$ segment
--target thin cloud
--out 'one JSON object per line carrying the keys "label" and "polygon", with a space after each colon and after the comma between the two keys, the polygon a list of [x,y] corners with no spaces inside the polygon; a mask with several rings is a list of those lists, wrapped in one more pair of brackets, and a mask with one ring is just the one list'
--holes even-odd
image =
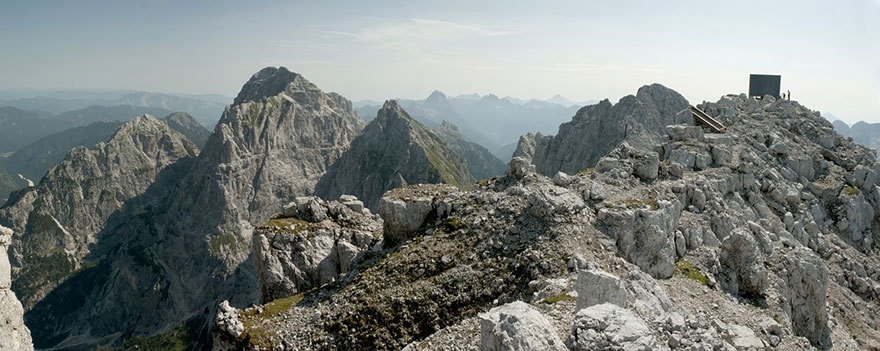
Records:
{"label": "thin cloud", "polygon": [[327,35],[352,38],[369,43],[386,43],[420,41],[431,41],[455,39],[478,36],[483,37],[489,37],[509,35],[516,32],[496,30],[482,26],[430,19],[414,18],[399,22],[368,27],[356,32],[321,30],[317,32]]}

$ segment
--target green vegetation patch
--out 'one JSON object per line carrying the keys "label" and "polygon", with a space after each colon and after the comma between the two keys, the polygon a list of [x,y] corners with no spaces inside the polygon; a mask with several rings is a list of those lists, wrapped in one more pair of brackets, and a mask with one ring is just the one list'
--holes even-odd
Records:
{"label": "green vegetation patch", "polygon": [[646,196],[641,198],[631,197],[624,198],[622,201],[624,205],[628,208],[632,209],[639,208],[648,208],[652,210],[659,210],[659,205],[654,196]]}
{"label": "green vegetation patch", "polygon": [[588,177],[589,176],[593,173],[595,169],[593,168],[586,168],[577,173],[577,175],[582,176]]}
{"label": "green vegetation patch", "polygon": [[274,317],[276,317],[285,312],[301,301],[308,292],[304,292],[285,298],[277,299],[263,305],[261,309],[253,308],[243,311],[238,315],[244,327],[241,338],[259,349],[268,350],[273,350],[276,346],[274,340],[277,340],[277,334],[270,324],[264,324],[263,322]]}
{"label": "green vegetation patch", "polygon": [[193,332],[186,322],[182,322],[174,327],[162,333],[147,337],[135,337],[125,340],[123,344],[124,350],[157,350],[180,351],[186,351],[195,349],[189,343],[190,336]]}
{"label": "green vegetation patch", "polygon": [[[429,161],[438,171],[442,181],[448,184],[453,185],[463,190],[472,190],[473,188],[472,184],[466,179],[461,179],[460,177],[462,173],[455,163],[450,160],[450,157],[446,157],[442,149],[442,143],[438,140],[434,140],[434,143],[427,143],[424,146],[425,154]],[[447,156],[452,152],[446,152]]]}
{"label": "green vegetation patch", "polygon": [[686,258],[682,258],[675,262],[676,272],[687,278],[695,281],[703,285],[708,285],[708,277],[700,271],[698,267],[691,262],[685,259]]}
{"label": "green vegetation patch", "polygon": [[468,225],[464,222],[458,217],[448,217],[442,224],[443,229],[448,232],[452,232],[461,229],[468,228]]}
{"label": "green vegetation patch", "polygon": [[848,185],[843,188],[841,192],[844,196],[856,196],[860,194],[860,190],[858,188],[851,186]]}
{"label": "green vegetation patch", "polygon": [[558,294],[550,296],[544,299],[544,303],[553,304],[564,301],[576,301],[577,299],[578,298],[572,296],[567,293],[560,293],[562,294]]}

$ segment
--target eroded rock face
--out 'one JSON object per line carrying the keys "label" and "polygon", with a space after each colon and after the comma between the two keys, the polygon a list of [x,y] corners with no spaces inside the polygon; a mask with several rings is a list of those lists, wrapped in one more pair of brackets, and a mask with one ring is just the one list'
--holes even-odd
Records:
{"label": "eroded rock face", "polygon": [[522,301],[517,301],[494,308],[485,313],[480,315],[481,345],[481,351],[546,350],[566,350],[564,343],[557,337],[555,327],[538,311]]}
{"label": "eroded rock face", "polygon": [[382,219],[369,213],[356,198],[346,197],[338,201],[326,202],[316,197],[300,198],[286,206],[284,212],[255,230],[254,247],[254,261],[260,284],[261,301],[265,303],[334,282],[342,276],[382,239]]}
{"label": "eroded rock face", "polygon": [[641,87],[635,96],[631,95],[622,98],[618,103],[613,105],[606,99],[597,104],[581,108],[570,122],[562,124],[556,136],[548,136],[528,134],[520,139],[520,143],[514,156],[524,156],[531,159],[539,173],[550,176],[559,171],[573,174],[592,167],[604,156],[613,150],[624,140],[628,140],[637,147],[652,146],[666,134],[660,134],[666,125],[674,124],[676,114],[688,107],[688,101],[678,93],[659,84],[654,84]]}
{"label": "eroded rock face", "polygon": [[377,209],[380,199],[385,192],[394,188],[410,184],[429,183],[446,183],[465,189],[470,189],[474,180],[468,171],[466,161],[456,153],[438,136],[411,117],[393,100],[388,100],[376,117],[352,143],[350,149],[329,169],[316,186],[316,193],[326,199],[332,199],[344,194],[352,194],[361,199],[369,209]]}
{"label": "eroded rock face", "polygon": [[0,341],[2,341],[2,350],[23,351],[33,350],[30,332],[24,322],[23,317],[24,311],[14,292],[11,289],[11,269],[8,259],[7,250],[13,235],[12,229],[0,226]]}
{"label": "eroded rock face", "polygon": [[762,295],[767,284],[766,273],[762,263],[763,258],[753,234],[744,230],[735,230],[721,242],[720,262],[724,270],[721,275],[723,276],[722,284],[726,285],[726,289],[734,294],[742,293],[758,295]]}

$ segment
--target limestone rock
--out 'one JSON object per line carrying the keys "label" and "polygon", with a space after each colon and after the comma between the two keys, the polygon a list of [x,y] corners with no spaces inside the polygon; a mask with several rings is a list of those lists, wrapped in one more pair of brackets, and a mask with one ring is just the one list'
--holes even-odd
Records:
{"label": "limestone rock", "polygon": [[766,272],[763,267],[761,254],[757,243],[750,232],[737,229],[722,241],[720,260],[721,264],[726,268],[726,279],[721,283],[727,286],[727,290],[734,294],[743,293],[762,295],[767,283]]}
{"label": "limestone rock", "polygon": [[25,351],[34,349],[31,338],[30,331],[24,323],[23,317],[24,311],[20,303],[15,294],[11,289],[11,273],[7,253],[7,248],[12,238],[13,233],[11,229],[0,226],[0,342],[0,349],[14,351]]}
{"label": "limestone rock", "polygon": [[574,290],[578,293],[577,308],[579,310],[599,304],[608,303],[614,304],[625,308],[629,306],[628,299],[628,293],[621,279],[607,272],[597,269],[590,270],[581,270],[578,274],[578,278],[574,286]]}
{"label": "limestone rock", "polygon": [[[608,208],[600,209],[597,219],[597,227],[604,231],[609,238],[607,246],[615,247],[619,255],[641,267],[644,271],[656,278],[666,278],[672,275],[674,268],[673,264],[676,258],[674,238],[680,212],[680,203],[660,200],[656,204],[648,203],[648,208],[628,209],[623,210]],[[656,210],[650,206],[657,206]],[[622,199],[627,202],[632,200]]]}
{"label": "limestone rock", "polygon": [[541,313],[522,301],[518,301],[494,308],[480,316],[481,342],[481,350],[488,351],[543,350],[565,350],[565,344],[557,337],[555,327],[541,315]]}
{"label": "limestone rock", "polygon": [[[298,198],[298,211],[287,210],[283,215],[277,216],[262,226],[256,228],[254,235],[254,262],[260,285],[261,301],[265,303],[333,282],[349,271],[381,238],[382,221],[364,212],[356,212],[344,204],[336,201],[325,202],[318,198]],[[348,202],[354,202],[349,196]]]}
{"label": "limestone rock", "polygon": [[393,100],[388,100],[375,118],[352,143],[350,148],[327,171],[316,186],[316,193],[326,199],[332,199],[344,194],[352,194],[364,201],[366,207],[375,210],[382,195],[387,191],[404,184],[433,183],[446,183],[465,189],[471,188],[474,181],[468,170],[466,161],[454,151],[435,134],[411,117]]}
{"label": "limestone rock", "polygon": [[579,310],[576,315],[571,334],[565,342],[570,350],[610,350],[614,349],[627,350],[652,350],[657,346],[649,328],[642,319],[629,310],[617,305],[609,303],[604,303]]}
{"label": "limestone rock", "polygon": [[692,139],[697,140],[701,140],[703,137],[703,132],[702,128],[698,126],[676,125],[669,125],[665,127],[667,135],[674,141],[682,141]]}
{"label": "limestone rock", "polygon": [[784,279],[787,288],[785,292],[789,305],[786,310],[790,315],[793,330],[796,335],[806,337],[812,344],[823,348],[831,346],[830,333],[828,325],[828,313],[826,305],[826,294],[828,283],[828,274],[826,266],[815,254],[807,250],[800,248],[780,257],[787,274]]}
{"label": "limestone rock", "polygon": [[386,193],[379,203],[378,213],[384,220],[384,235],[386,246],[392,246],[408,239],[432,217],[438,217],[437,210],[440,206],[442,201],[450,194],[459,190],[452,186],[439,184],[435,185],[421,184],[414,186],[396,189]]}
{"label": "limestone rock", "polygon": [[203,148],[206,143],[211,134],[212,133],[199,123],[195,118],[184,112],[176,112],[161,119],[172,128],[184,135],[199,148]]}

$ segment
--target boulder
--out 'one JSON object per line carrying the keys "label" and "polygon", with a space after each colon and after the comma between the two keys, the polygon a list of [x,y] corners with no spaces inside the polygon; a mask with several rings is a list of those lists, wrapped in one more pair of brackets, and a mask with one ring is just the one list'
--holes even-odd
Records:
{"label": "boulder", "polygon": [[602,303],[611,303],[623,307],[628,307],[628,293],[621,279],[614,275],[599,269],[591,269],[589,270],[583,270],[579,272],[577,280],[574,285],[574,290],[578,293],[577,306],[578,310]]}
{"label": "boulder", "polygon": [[492,309],[480,315],[481,343],[481,350],[485,351],[552,350],[565,350],[565,346],[561,339],[557,336],[555,327],[539,312],[523,301],[516,301]]}
{"label": "boulder", "polygon": [[828,324],[828,312],[826,306],[826,293],[828,282],[828,271],[822,259],[806,248],[800,247],[781,256],[782,265],[784,269],[783,279],[787,289],[784,292],[789,303],[788,309],[794,334],[808,339],[812,345],[824,349],[831,346],[830,331]]}
{"label": "boulder", "polygon": [[582,309],[577,312],[570,336],[566,339],[566,343],[570,350],[580,351],[597,350],[652,350],[657,347],[650,330],[643,320],[631,311],[615,304],[605,303]]}
{"label": "boulder", "polygon": [[763,267],[761,254],[757,242],[751,233],[743,228],[737,228],[722,241],[719,260],[724,268],[722,284],[728,291],[734,294],[739,294],[743,293],[759,295],[763,294],[767,283],[766,271]]}

